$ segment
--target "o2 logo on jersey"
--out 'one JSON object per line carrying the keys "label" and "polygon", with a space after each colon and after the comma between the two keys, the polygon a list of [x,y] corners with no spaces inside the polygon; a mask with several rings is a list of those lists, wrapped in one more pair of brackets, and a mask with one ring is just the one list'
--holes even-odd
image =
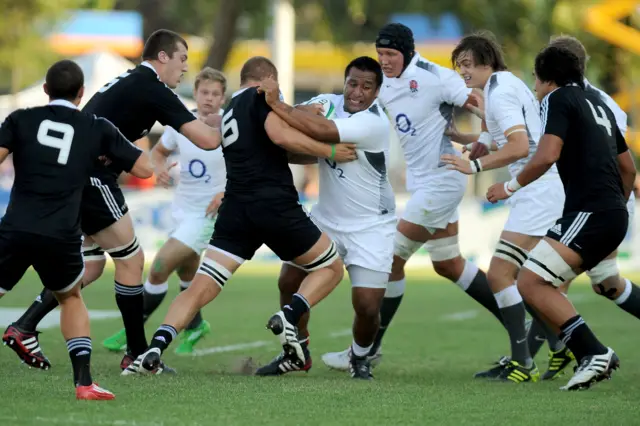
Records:
{"label": "o2 logo on jersey", "polygon": [[337,162],[335,161],[330,161],[329,159],[325,159],[326,164],[327,164],[338,173],[338,177],[341,178],[345,178],[344,174],[344,170],[341,168],[337,167]]}
{"label": "o2 logo on jersey", "polygon": [[207,174],[207,170],[206,166],[203,161],[198,159],[194,159],[189,162],[188,169],[191,176],[197,179],[205,178],[205,183],[209,183],[211,179],[211,175]]}
{"label": "o2 logo on jersey", "polygon": [[406,114],[401,113],[396,116],[396,126],[397,130],[404,134],[410,134],[410,136],[415,136],[416,132],[416,128],[412,126],[412,122]]}

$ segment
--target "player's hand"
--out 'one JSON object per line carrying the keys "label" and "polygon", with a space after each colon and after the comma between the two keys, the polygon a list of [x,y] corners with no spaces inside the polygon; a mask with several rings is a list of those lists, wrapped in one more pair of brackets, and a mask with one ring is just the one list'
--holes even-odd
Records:
{"label": "player's hand", "polygon": [[472,91],[469,95],[464,107],[478,117],[484,119],[484,96],[482,92],[478,89],[472,89]]}
{"label": "player's hand", "polygon": [[221,126],[222,116],[216,113],[212,113],[204,117],[201,117],[201,119],[204,123],[213,128],[218,128],[218,130]]}
{"label": "player's hand", "polygon": [[447,164],[447,169],[452,170],[456,170],[460,172],[468,175],[473,173],[471,166],[469,161],[462,159],[462,158],[452,154],[443,154],[440,159],[443,163]]}
{"label": "player's hand", "polygon": [[335,151],[334,160],[338,163],[344,163],[353,161],[357,159],[356,146],[355,144],[350,144],[340,143],[335,145]]}
{"label": "player's hand", "polygon": [[167,188],[173,185],[174,179],[170,176],[169,171],[179,163],[174,162],[169,165],[164,164],[156,166],[155,171],[157,182],[164,187]]}
{"label": "player's hand", "polygon": [[224,192],[220,192],[213,197],[206,210],[206,216],[211,218],[215,216],[216,215],[224,197]]}
{"label": "player's hand", "polygon": [[260,93],[265,93],[265,99],[268,105],[273,105],[280,100],[280,91],[278,83],[273,75],[262,79],[258,91]]}
{"label": "player's hand", "polygon": [[501,200],[504,200],[510,197],[505,190],[505,183],[496,183],[489,188],[487,192],[486,197],[488,201],[494,204]]}
{"label": "player's hand", "polygon": [[[478,142],[474,142],[464,146],[462,152],[469,152],[469,159],[474,160],[480,158],[489,154],[489,149],[485,144]],[[469,145],[471,145],[471,149],[468,148]]]}

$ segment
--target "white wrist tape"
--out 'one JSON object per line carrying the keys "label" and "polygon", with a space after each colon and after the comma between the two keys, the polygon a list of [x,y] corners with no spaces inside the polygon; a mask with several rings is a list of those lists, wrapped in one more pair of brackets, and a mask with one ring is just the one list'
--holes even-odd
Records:
{"label": "white wrist tape", "polygon": [[481,133],[478,139],[478,142],[483,144],[488,148],[490,149],[493,142],[493,140],[491,136],[488,132],[481,132]]}
{"label": "white wrist tape", "polygon": [[506,192],[508,196],[510,196],[517,191],[522,187],[518,182],[516,177],[514,177],[511,181],[507,182],[505,182],[504,186],[505,192]]}
{"label": "white wrist tape", "polygon": [[477,159],[470,161],[470,165],[472,173],[475,174],[480,172],[484,169],[482,169],[482,165],[480,159]]}

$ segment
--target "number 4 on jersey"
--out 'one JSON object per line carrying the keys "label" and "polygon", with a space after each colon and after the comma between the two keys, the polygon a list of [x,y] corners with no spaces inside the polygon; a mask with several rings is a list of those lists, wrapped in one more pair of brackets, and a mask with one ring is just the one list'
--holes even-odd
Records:
{"label": "number 4 on jersey", "polygon": [[590,107],[593,114],[595,120],[598,125],[605,127],[609,135],[612,136],[612,127],[611,123],[606,114],[605,110],[600,106],[598,106],[599,115],[591,102],[588,99],[586,100]]}

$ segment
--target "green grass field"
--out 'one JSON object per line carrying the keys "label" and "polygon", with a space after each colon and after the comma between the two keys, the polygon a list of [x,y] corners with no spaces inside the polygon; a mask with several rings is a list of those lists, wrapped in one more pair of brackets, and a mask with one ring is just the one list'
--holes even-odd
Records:
{"label": "green grass field", "polygon": [[[569,377],[551,383],[517,384],[474,381],[471,376],[508,352],[507,336],[492,316],[482,310],[454,285],[431,277],[413,278],[408,286],[404,303],[386,337],[383,363],[376,369],[374,382],[354,381],[345,373],[328,370],[319,359],[322,352],[346,349],[351,339],[348,333],[352,315],[348,281],[312,312],[311,347],[315,365],[311,372],[276,378],[262,378],[238,375],[234,371],[240,359],[249,356],[264,364],[279,351],[275,337],[263,327],[267,319],[277,309],[276,271],[272,268],[261,270],[241,272],[231,281],[221,296],[204,310],[204,317],[212,323],[213,333],[200,343],[199,349],[215,348],[208,354],[195,357],[174,356],[172,346],[163,359],[179,371],[177,376],[119,377],[120,354],[108,353],[100,342],[121,327],[120,319],[92,320],[94,380],[117,395],[115,402],[76,402],[70,376],[71,369],[64,342],[57,327],[45,329],[40,343],[54,366],[50,371],[30,370],[8,348],[0,347],[0,425],[174,425],[354,425],[365,424],[474,425],[639,424],[640,366],[637,355],[640,323],[605,299],[595,296],[588,285],[575,284],[570,296],[596,333],[620,355],[622,367],[611,381],[604,382],[585,392],[570,393],[557,390]],[[110,271],[103,278],[83,292],[90,310],[116,310]],[[26,307],[41,289],[36,276],[30,273],[23,282],[0,302],[0,308]],[[165,303],[146,327],[149,339],[178,289],[174,281]],[[546,367],[546,345],[536,360],[543,371]],[[253,344],[253,348],[233,350],[228,345]]]}

